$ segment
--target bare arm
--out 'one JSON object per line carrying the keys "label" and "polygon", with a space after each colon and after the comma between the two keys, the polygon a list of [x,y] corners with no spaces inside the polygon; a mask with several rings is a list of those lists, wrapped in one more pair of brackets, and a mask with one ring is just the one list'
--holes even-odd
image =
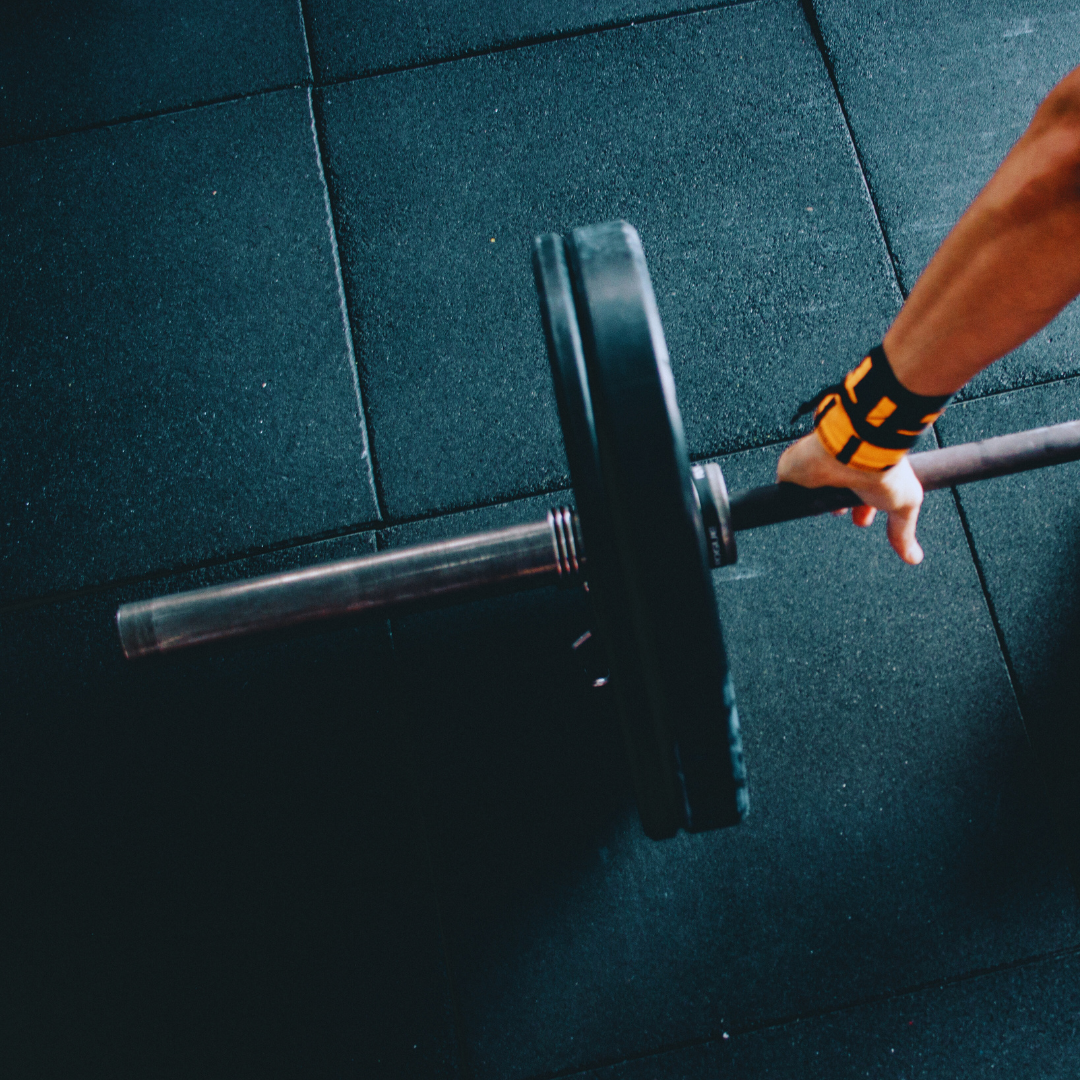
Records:
{"label": "bare arm", "polygon": [[[921,395],[951,394],[983,368],[1013,349],[1052,320],[1080,291],[1080,71],[1078,67],[1055,87],[1040,106],[1026,131],[935,253],[885,337],[884,346],[895,375],[906,388]],[[844,467],[828,454],[814,434],[787,448],[778,465],[778,478],[811,487],[829,485],[853,488],[867,505],[852,514],[857,524],[869,525],[876,508],[889,512],[889,541],[904,560],[916,564],[923,557],[914,533],[923,491],[905,459],[883,474]]]}

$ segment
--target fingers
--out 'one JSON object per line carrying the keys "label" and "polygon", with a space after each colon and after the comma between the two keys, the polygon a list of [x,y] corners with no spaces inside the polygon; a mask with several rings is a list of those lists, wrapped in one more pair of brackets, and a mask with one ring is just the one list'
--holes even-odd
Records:
{"label": "fingers", "polygon": [[918,565],[923,559],[924,553],[916,538],[916,526],[919,513],[919,505],[917,504],[888,512],[886,529],[889,542],[902,560],[911,565]]}
{"label": "fingers", "polygon": [[886,530],[888,541],[903,561],[914,566],[922,561],[924,554],[916,538],[916,528],[923,491],[907,457],[885,473],[869,473],[842,465],[829,454],[815,435],[809,435],[797,441],[785,450],[778,463],[777,478],[809,487],[826,485],[851,488],[865,504],[852,510],[852,523],[865,528],[873,522],[879,510],[888,514]]}
{"label": "fingers", "polygon": [[911,467],[909,459],[905,457],[895,466],[882,476],[882,486],[889,495],[885,505],[877,504],[888,512],[887,537],[891,545],[903,561],[911,565],[916,565],[922,561],[924,554],[916,539],[916,527],[923,496],[923,489]]}

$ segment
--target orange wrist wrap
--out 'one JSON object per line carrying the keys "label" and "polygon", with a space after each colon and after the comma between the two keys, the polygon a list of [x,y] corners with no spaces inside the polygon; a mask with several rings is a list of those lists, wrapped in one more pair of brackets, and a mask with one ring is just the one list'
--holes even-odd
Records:
{"label": "orange wrist wrap", "polygon": [[878,345],[837,385],[825,388],[815,398],[801,406],[796,418],[815,408],[814,423],[816,434],[828,452],[842,464],[868,471],[884,471],[896,464],[913,445],[925,428],[939,417],[950,396],[927,396],[915,394],[903,387],[892,371],[882,346]]}

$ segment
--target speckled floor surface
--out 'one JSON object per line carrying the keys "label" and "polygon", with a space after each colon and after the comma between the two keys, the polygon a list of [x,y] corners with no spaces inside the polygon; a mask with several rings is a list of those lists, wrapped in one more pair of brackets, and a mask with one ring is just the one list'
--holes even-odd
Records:
{"label": "speckled floor surface", "polygon": [[[793,408],[880,337],[930,255],[1057,79],[1080,61],[1080,11],[1064,0],[770,0],[693,6],[629,0],[513,5],[425,0],[154,0],[137,6],[13,0],[0,13],[0,1024],[7,1076],[476,1078],[1075,1077],[1080,1053],[1080,713],[1073,684],[1080,657],[1080,463],[927,497],[919,569],[901,567],[877,526],[864,534],[835,519],[775,527],[740,539],[740,563],[715,575],[742,715],[753,811],[741,829],[651,843],[637,825],[611,700],[588,686],[568,646],[589,624],[581,595],[552,590],[131,665],[120,657],[112,615],[124,600],[538,518],[569,486],[528,259],[533,234],[623,216],[639,228],[656,288],[692,455],[721,460],[731,489],[769,481]],[[936,427],[944,445],[1080,416],[1080,309],[1074,305],[1037,337],[976,379]]]}

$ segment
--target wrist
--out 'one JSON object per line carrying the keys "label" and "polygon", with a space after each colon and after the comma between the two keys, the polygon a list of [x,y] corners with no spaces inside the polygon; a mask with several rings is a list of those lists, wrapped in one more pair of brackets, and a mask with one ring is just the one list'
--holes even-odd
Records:
{"label": "wrist", "polygon": [[948,400],[948,395],[920,395],[906,389],[894,375],[883,346],[874,347],[836,386],[828,387],[818,395],[814,419],[815,433],[825,451],[840,464],[866,472],[883,472],[899,463],[928,425],[937,419]]}

